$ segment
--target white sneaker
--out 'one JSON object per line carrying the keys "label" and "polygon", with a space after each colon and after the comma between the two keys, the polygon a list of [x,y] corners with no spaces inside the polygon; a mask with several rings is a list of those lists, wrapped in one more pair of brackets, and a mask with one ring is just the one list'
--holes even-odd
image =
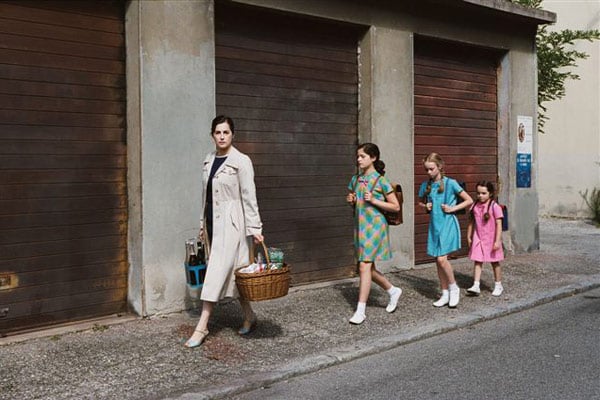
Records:
{"label": "white sneaker", "polygon": [[433,306],[436,307],[442,307],[448,304],[449,302],[449,295],[445,294],[443,294],[437,301],[433,303]]}
{"label": "white sneaker", "polygon": [[500,285],[496,284],[492,293],[492,296],[499,297],[503,292],[503,287],[500,283]]}
{"label": "white sneaker", "polygon": [[448,305],[451,309],[457,306],[459,302],[460,296],[460,290],[461,289],[458,288],[454,289],[450,289],[449,292],[449,300]]}
{"label": "white sneaker", "polygon": [[357,311],[356,311],[349,321],[352,324],[359,325],[363,323],[366,318],[366,315]]}
{"label": "white sneaker", "polygon": [[388,305],[387,304],[386,310],[388,313],[392,313],[396,310],[398,301],[402,293],[402,289],[400,288],[395,288],[397,289],[394,294],[390,295],[390,297]]}
{"label": "white sneaker", "polygon": [[480,286],[474,284],[473,286],[467,289],[467,293],[478,296],[479,294],[480,296]]}

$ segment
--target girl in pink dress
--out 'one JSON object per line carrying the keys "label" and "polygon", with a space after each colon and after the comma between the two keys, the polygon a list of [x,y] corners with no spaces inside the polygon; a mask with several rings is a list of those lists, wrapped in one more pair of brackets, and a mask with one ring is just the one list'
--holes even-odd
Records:
{"label": "girl in pink dress", "polygon": [[501,281],[501,270],[500,261],[504,259],[502,244],[502,222],[503,214],[502,209],[495,200],[495,192],[494,183],[487,181],[481,181],[477,183],[477,201],[471,209],[469,223],[467,230],[467,240],[469,248],[469,258],[474,261],[474,282],[473,286],[466,290],[468,294],[475,295],[480,295],[480,281],[483,262],[490,262],[492,266],[495,283],[494,289],[492,295],[497,297],[501,295],[503,291],[503,287]]}

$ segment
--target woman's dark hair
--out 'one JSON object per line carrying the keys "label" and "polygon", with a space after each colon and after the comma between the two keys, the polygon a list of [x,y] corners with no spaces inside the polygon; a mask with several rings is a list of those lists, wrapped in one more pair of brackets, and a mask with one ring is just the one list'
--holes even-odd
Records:
{"label": "woman's dark hair", "polygon": [[[489,210],[492,203],[495,199],[495,187],[493,182],[484,180],[476,183],[476,188],[480,186],[485,187],[487,187],[486,188],[490,194],[490,200],[488,204],[487,209],[484,215],[484,221],[487,222],[490,218]],[[473,221],[474,220],[474,216],[473,207],[471,207],[470,213],[470,217]]]}
{"label": "woman's dark hair", "polygon": [[380,158],[380,152],[378,146],[372,143],[363,143],[358,146],[357,150],[363,150],[366,154],[375,159],[374,163],[374,167],[379,174],[385,175],[385,164]]}
{"label": "woman's dark hair", "polygon": [[229,126],[232,133],[233,134],[235,133],[235,129],[233,119],[230,117],[222,115],[217,115],[212,121],[210,135],[211,133],[211,137],[215,131],[217,125],[227,122]]}

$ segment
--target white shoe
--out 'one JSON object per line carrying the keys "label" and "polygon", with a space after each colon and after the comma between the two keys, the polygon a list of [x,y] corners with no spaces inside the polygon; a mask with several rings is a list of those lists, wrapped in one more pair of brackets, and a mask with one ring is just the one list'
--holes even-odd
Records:
{"label": "white shoe", "polygon": [[449,295],[442,295],[437,301],[433,303],[433,306],[436,307],[442,307],[448,304],[449,302]]}
{"label": "white shoe", "polygon": [[449,300],[448,305],[450,308],[454,308],[458,305],[460,297],[460,290],[461,289],[458,288],[454,289],[450,289],[449,292]]}
{"label": "white shoe", "polygon": [[402,289],[398,288],[397,289],[394,294],[390,295],[389,303],[388,304],[386,308],[387,313],[391,313],[396,310],[398,301],[402,293]]}
{"label": "white shoe", "polygon": [[501,285],[495,285],[494,289],[492,293],[492,296],[499,297],[503,292],[503,286]]}
{"label": "white shoe", "polygon": [[474,284],[473,286],[467,289],[467,293],[471,294],[472,295],[476,295],[476,296],[480,295],[480,286]]}
{"label": "white shoe", "polygon": [[366,315],[357,311],[356,311],[349,321],[352,324],[359,325],[363,323],[366,318]]}

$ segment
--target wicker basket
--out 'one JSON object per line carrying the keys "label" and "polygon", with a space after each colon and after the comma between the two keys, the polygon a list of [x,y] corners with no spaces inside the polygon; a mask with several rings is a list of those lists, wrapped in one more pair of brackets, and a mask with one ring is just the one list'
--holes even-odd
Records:
{"label": "wicker basket", "polygon": [[[288,293],[290,281],[290,267],[284,263],[283,268],[276,270],[269,270],[261,272],[249,273],[238,272],[242,267],[235,271],[236,284],[241,298],[251,301],[257,301],[273,299],[285,296]],[[262,244],[267,262],[267,266],[270,262],[267,249],[263,241]],[[254,262],[253,248],[251,248],[250,255],[250,260]]]}

